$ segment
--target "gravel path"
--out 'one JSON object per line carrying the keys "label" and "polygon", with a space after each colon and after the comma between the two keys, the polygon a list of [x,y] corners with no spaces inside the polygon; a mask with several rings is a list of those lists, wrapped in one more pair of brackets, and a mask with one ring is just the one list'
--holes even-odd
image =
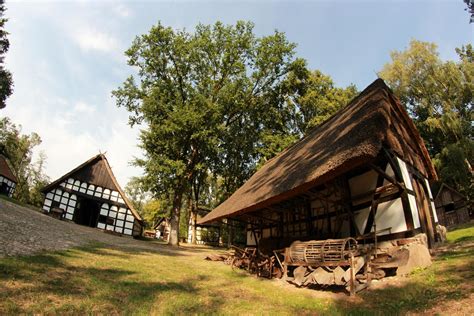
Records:
{"label": "gravel path", "polygon": [[80,246],[95,242],[107,244],[113,247],[126,248],[133,250],[154,251],[194,255],[209,252],[210,248],[206,247],[194,247],[188,246],[177,248],[172,248],[154,241],[146,241],[136,240],[130,237],[122,237],[109,234],[94,228],[78,225],[72,222],[58,220],[27,207],[20,206],[0,198],[0,257],[22,255],[28,255],[44,251],[63,250],[72,247]]}

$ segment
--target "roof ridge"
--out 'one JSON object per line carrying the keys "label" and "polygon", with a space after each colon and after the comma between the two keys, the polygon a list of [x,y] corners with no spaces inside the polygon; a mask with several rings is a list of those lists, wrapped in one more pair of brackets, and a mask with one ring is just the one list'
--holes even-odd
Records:
{"label": "roof ridge", "polygon": [[[391,93],[393,93],[392,91],[385,83],[382,78],[377,78],[368,86],[350,101],[344,106],[339,109],[323,122],[313,127],[302,137],[292,144],[287,147],[279,153],[270,159],[264,164],[266,164],[270,162],[291,149],[293,147],[302,142],[307,138],[321,129],[331,121],[337,118],[339,113],[344,111],[355,103],[361,98],[370,93],[368,92],[377,88],[387,90]],[[261,167],[257,172],[261,169]]]}

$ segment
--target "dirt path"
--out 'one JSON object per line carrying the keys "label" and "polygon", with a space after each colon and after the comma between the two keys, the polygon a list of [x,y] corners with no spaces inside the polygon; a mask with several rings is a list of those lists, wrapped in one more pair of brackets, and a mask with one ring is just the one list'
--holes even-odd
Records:
{"label": "dirt path", "polygon": [[44,251],[62,250],[73,247],[86,245],[92,242],[98,242],[117,247],[122,247],[129,248],[140,251],[179,252],[191,254],[203,254],[209,252],[211,248],[205,247],[183,247],[170,249],[169,247],[156,241],[146,241],[138,240],[128,237],[122,237],[109,234],[94,228],[78,225],[71,222],[58,220],[26,207],[23,207],[2,199],[0,199],[0,257],[20,255],[28,255]]}

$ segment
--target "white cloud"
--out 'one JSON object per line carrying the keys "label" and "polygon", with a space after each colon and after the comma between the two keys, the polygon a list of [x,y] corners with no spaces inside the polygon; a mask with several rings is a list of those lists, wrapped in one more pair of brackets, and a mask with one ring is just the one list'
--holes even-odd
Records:
{"label": "white cloud", "polygon": [[84,102],[80,101],[76,103],[74,107],[74,111],[78,113],[91,114],[95,112],[95,108],[92,106]]}
{"label": "white cloud", "polygon": [[114,11],[119,17],[126,18],[131,16],[132,12],[128,7],[123,4],[119,4],[113,8]]}
{"label": "white cloud", "polygon": [[116,52],[119,47],[118,40],[110,34],[92,29],[86,28],[81,30],[73,35],[75,42],[79,45],[80,49],[86,52],[92,51],[96,51],[105,53]]}

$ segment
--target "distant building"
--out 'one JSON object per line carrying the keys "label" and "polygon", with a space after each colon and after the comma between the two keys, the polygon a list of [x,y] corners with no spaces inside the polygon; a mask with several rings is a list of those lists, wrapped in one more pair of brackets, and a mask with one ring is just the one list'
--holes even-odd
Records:
{"label": "distant building", "polygon": [[196,236],[195,240],[197,244],[201,244],[217,246],[222,244],[221,235],[221,222],[218,222],[206,224],[200,224],[198,223],[204,216],[208,214],[211,210],[204,207],[198,207],[197,211],[195,212],[194,216],[190,216],[190,219],[188,229],[188,237],[187,242],[192,244],[193,240],[193,233],[195,232]]}
{"label": "distant building", "polygon": [[12,197],[18,181],[14,174],[13,173],[8,163],[6,158],[2,155],[0,153],[0,193],[9,197]]}
{"label": "distant building", "polygon": [[168,219],[163,217],[164,218],[161,218],[155,223],[154,228],[156,236],[157,239],[161,239],[165,241],[169,241],[170,229],[170,223]]}
{"label": "distant building", "polygon": [[469,211],[469,204],[467,198],[453,188],[443,183],[436,194],[435,201],[436,210],[439,221],[441,225],[448,227],[467,222],[470,220]]}
{"label": "distant building", "polygon": [[132,205],[126,197],[115,177],[104,154],[99,154],[79,166],[44,188],[42,191],[45,195],[43,210],[48,213],[54,211],[62,210],[63,218],[73,221],[78,224],[97,228],[129,236],[136,236],[141,235],[143,225],[143,221]]}

